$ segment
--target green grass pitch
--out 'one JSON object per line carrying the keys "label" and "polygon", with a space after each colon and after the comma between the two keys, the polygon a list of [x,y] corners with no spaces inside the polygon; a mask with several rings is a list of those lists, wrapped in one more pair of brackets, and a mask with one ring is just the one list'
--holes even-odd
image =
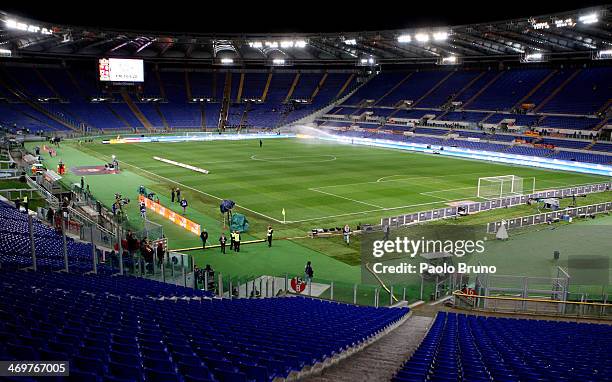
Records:
{"label": "green grass pitch", "polygon": [[[208,199],[232,199],[249,214],[279,224],[283,222],[282,208],[286,210],[286,222],[312,227],[322,224],[351,222],[358,221],[376,223],[380,217],[442,206],[453,200],[476,200],[476,185],[479,177],[510,174],[526,177],[537,177],[537,189],[556,188],[566,185],[590,183],[603,179],[602,177],[516,167],[389,150],[347,145],[317,144],[310,140],[287,139],[266,140],[261,150],[255,140],[223,142],[125,144],[121,145],[91,145],[86,148],[106,157],[114,154],[131,170],[155,177],[161,181],[174,182],[188,191]],[[158,156],[209,170],[210,174],[206,175],[154,160],[152,156]]]}
{"label": "green grass pitch", "polygon": [[[261,149],[257,140],[180,143],[155,143],[104,145],[98,142],[80,145],[75,142],[64,142],[55,159],[45,156],[45,160],[52,169],[61,158],[69,167],[104,164],[115,154],[122,165],[122,174],[86,176],[95,197],[110,205],[117,191],[135,200],[141,183],[157,193],[163,204],[170,205],[170,187],[179,186],[189,201],[187,217],[200,223],[208,230],[214,243],[222,229],[222,218],[218,208],[220,199],[232,199],[238,204],[237,211],[246,214],[251,224],[250,231],[244,239],[263,238],[268,224],[274,226],[276,238],[296,238],[276,242],[271,250],[263,245],[245,246],[240,255],[222,256],[215,251],[193,251],[199,264],[209,263],[226,274],[245,278],[262,274],[300,274],[306,260],[313,260],[318,278],[348,283],[360,283],[359,250],[358,242],[346,247],[339,239],[314,239],[304,238],[312,228],[340,227],[346,224],[369,223],[378,224],[383,217],[447,206],[453,200],[479,200],[476,196],[478,178],[511,174],[527,178],[535,177],[537,190],[604,181],[605,177],[498,164],[386,149],[326,143],[302,139],[267,139]],[[152,220],[163,224],[172,249],[199,245],[199,238],[151,214]],[[206,175],[153,159],[154,155],[209,170]],[[137,203],[132,203],[128,210],[129,217],[135,223],[139,222]],[[75,184],[80,179],[69,171],[63,181]],[[532,213],[518,206],[516,214]],[[474,216],[483,225],[484,214]],[[283,225],[283,208],[286,212],[286,223]],[[512,210],[495,213],[508,213]]]}

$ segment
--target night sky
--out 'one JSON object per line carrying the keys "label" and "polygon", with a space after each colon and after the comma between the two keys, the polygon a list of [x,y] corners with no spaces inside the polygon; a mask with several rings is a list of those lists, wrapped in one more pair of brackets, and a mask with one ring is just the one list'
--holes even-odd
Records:
{"label": "night sky", "polygon": [[542,0],[520,1],[441,1],[421,0],[377,1],[373,0],[335,1],[265,1],[255,2],[227,1],[214,2],[210,0],[182,1],[167,1],[151,0],[146,2],[126,1],[89,1],[76,2],[29,2],[3,1],[0,7],[3,11],[41,21],[92,27],[138,30],[185,32],[230,32],[234,33],[259,32],[263,33],[282,32],[340,32],[421,27],[448,26],[526,17],[577,9],[605,4],[605,1],[548,1]]}

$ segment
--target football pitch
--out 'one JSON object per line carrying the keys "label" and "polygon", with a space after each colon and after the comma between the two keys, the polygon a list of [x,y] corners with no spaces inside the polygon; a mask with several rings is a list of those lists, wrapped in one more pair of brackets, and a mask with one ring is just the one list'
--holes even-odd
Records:
{"label": "football pitch", "polygon": [[[477,200],[478,177],[510,175],[536,179],[535,187],[540,190],[605,181],[605,177],[498,164],[426,154],[346,144],[323,143],[302,139],[275,139],[264,140],[260,149],[258,140],[104,145],[99,142],[79,144],[73,140],[62,143],[55,158],[43,155],[46,165],[53,169],[61,158],[68,170],[62,181],[67,185],[79,182],[80,176],[72,171],[75,167],[105,165],[115,154],[121,165],[120,174],[84,175],[94,197],[110,208],[116,192],[136,201],[140,184],[156,193],[161,203],[177,212],[183,212],[177,203],[171,204],[170,189],[179,186],[189,203],[186,216],[206,228],[214,245],[221,232],[226,232],[219,208],[221,199],[231,199],[237,203],[236,211],[247,215],[250,227],[242,240],[263,239],[268,225],[273,225],[275,242],[271,249],[262,243],[244,246],[239,254],[221,255],[218,249],[190,250],[199,266],[210,264],[217,270],[238,280],[249,280],[264,275],[300,275],[306,261],[312,261],[316,270],[315,279],[328,284],[333,280],[338,289],[337,295],[352,300],[354,283],[363,285],[360,242],[356,236],[348,246],[338,237],[316,239],[308,238],[311,229],[339,227],[349,224],[353,229],[359,223],[379,224],[382,217],[443,207],[457,201]],[[532,274],[549,277],[554,267],[546,260],[532,257],[519,246],[510,262],[505,254],[512,248],[499,245],[502,254],[486,262],[499,265],[501,273],[514,275],[515,264],[525,264]],[[146,218],[162,225],[171,249],[201,246],[200,238],[152,213]],[[456,221],[437,222],[433,224],[470,224],[484,227],[488,221],[535,213],[533,207],[520,206],[473,215]],[[130,222],[137,230],[142,221],[134,201],[125,208]],[[373,286],[362,285],[357,299],[369,304],[373,301]],[[608,192],[577,201],[586,204],[609,199]],[[411,300],[418,295],[418,282],[406,280]],[[181,167],[177,163],[208,170],[208,174]]]}
{"label": "football pitch", "polygon": [[[218,205],[221,199],[233,199],[245,213],[277,225],[282,223],[313,227],[360,222],[365,223],[378,223],[382,217],[445,206],[452,202],[468,200],[476,201],[478,177],[510,175],[536,179],[536,189],[546,189],[597,182],[606,178],[598,176],[559,172],[489,163],[352,145],[331,144],[301,139],[267,139],[260,148],[257,140],[180,143],[153,143],[110,145],[82,145],[81,149],[101,159],[116,155],[123,167],[157,181],[158,185],[153,187],[158,193],[169,194],[170,190],[160,188],[164,184],[177,186],[198,199]],[[154,159],[155,156],[208,170],[208,175]]]}

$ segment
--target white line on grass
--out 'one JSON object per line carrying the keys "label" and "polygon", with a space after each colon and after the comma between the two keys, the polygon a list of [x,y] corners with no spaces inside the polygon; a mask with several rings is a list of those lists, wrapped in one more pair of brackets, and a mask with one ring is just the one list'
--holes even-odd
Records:
{"label": "white line on grass", "polygon": [[[444,203],[440,201],[434,201],[436,202],[431,202],[415,204],[395,207],[377,209],[364,211],[325,216],[313,218],[298,220],[291,221],[287,221],[287,223],[298,223],[318,220],[332,218],[363,214],[383,211],[387,211],[420,206],[430,205]],[[459,199],[455,200],[451,200],[448,202],[456,201],[460,201],[463,199]]]}
{"label": "white line on grass", "polygon": [[303,158],[327,158],[329,159],[313,160],[300,160],[301,163],[317,163],[334,161],[338,159],[335,155],[315,155],[299,156],[283,157],[261,158],[257,158],[257,155],[252,155],[250,158],[251,160],[269,162],[275,163],[286,160],[290,159]]}
{"label": "white line on grass", "polygon": [[440,199],[444,201],[449,201],[447,202],[453,201],[450,199],[434,195],[430,195],[425,193],[418,193],[421,195],[435,198]]}
{"label": "white line on grass", "polygon": [[[453,201],[450,199],[439,196],[433,194],[444,192],[461,190],[472,189],[476,189],[476,187],[463,187],[461,188],[455,188],[440,190],[422,192],[419,194],[426,196],[437,198],[447,201]],[[476,197],[474,196],[468,196],[471,197]]]}
{"label": "white line on grass", "polygon": [[[193,187],[191,187],[171,179],[154,173],[131,164],[121,160],[121,163],[132,167],[144,172],[165,180],[172,183],[179,185],[184,188],[188,189],[218,200],[223,200],[223,198],[207,193]],[[274,221],[278,223],[283,223],[283,221],[271,217],[238,204],[235,205],[240,208],[263,217]]]}
{"label": "white line on grass", "polygon": [[350,186],[368,184],[372,184],[392,182],[398,182],[405,181],[422,179],[426,179],[430,182],[432,182],[432,179],[437,179],[440,181],[444,181],[445,178],[461,176],[475,175],[480,174],[487,174],[491,171],[482,171],[480,172],[466,173],[445,175],[433,176],[426,176],[410,177],[398,179],[384,180],[380,180],[386,178],[398,176],[403,176],[401,175],[394,175],[381,178],[375,181],[362,182],[345,184],[334,185],[315,187],[315,189],[333,188],[336,187]]}
{"label": "white line on grass", "polygon": [[314,188],[310,188],[309,190],[315,192],[317,192],[339,198],[362,204],[367,205],[371,207],[375,207],[380,209],[384,209],[385,207],[357,200],[331,193],[319,190]]}

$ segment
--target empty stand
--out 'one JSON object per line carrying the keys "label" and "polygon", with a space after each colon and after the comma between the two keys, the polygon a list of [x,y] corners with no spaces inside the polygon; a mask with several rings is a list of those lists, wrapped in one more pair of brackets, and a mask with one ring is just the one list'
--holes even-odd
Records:
{"label": "empty stand", "polygon": [[396,382],[413,381],[533,381],[541,380],[568,381],[606,381],[612,373],[612,365],[609,361],[607,348],[612,338],[612,325],[489,317],[439,312],[434,323],[422,343],[392,380]]}

